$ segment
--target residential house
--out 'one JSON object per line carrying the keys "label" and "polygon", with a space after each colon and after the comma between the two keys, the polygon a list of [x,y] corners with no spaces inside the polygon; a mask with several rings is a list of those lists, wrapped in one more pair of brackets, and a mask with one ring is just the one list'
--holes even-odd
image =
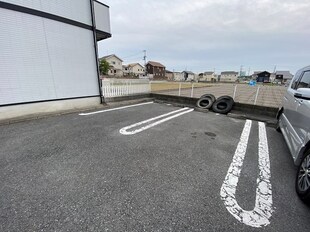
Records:
{"label": "residential house", "polygon": [[215,82],[217,81],[217,77],[215,73],[216,72],[210,71],[209,71],[199,74],[199,81],[211,82]]}
{"label": "residential house", "polygon": [[195,73],[194,73],[190,71],[183,71],[182,73],[185,81],[194,81],[196,78]]}
{"label": "residential house", "polygon": [[293,76],[289,71],[276,71],[275,76],[275,81],[283,83],[285,83],[292,80]]}
{"label": "residential house", "polygon": [[270,82],[270,77],[271,73],[267,71],[262,71],[264,72],[254,72],[253,77],[256,78],[256,81],[259,82],[263,83]]}
{"label": "residential house", "polygon": [[263,72],[261,71],[254,71],[254,73],[252,75],[252,79],[255,80],[257,79],[259,73]]}
{"label": "residential house", "polygon": [[137,63],[131,63],[133,64],[123,65],[123,71],[124,75],[129,75],[136,76],[143,75],[145,71],[143,66],[141,64]]}
{"label": "residential house", "polygon": [[124,76],[128,76],[129,74],[129,67],[126,65],[122,65],[122,69],[123,73]]}
{"label": "residential house", "polygon": [[105,56],[101,58],[100,59],[100,60],[104,59],[108,62],[110,66],[108,74],[110,76],[114,76],[119,77],[123,76],[123,69],[122,62],[124,61],[115,55],[113,54],[111,55]]}
{"label": "residential house", "polygon": [[166,67],[160,63],[158,62],[153,61],[149,61],[146,65],[146,70],[147,74],[151,74],[151,76],[155,79],[162,79],[166,78]]}
{"label": "residential house", "polygon": [[176,81],[184,81],[184,79],[185,81],[184,76],[182,72],[173,72],[173,80]]}
{"label": "residential house", "polygon": [[174,76],[172,71],[166,70],[166,76],[167,80],[172,81],[174,80]]}
{"label": "residential house", "polygon": [[238,78],[238,74],[240,73],[233,71],[223,71],[225,72],[221,72],[221,74],[220,81],[223,82],[236,82]]}

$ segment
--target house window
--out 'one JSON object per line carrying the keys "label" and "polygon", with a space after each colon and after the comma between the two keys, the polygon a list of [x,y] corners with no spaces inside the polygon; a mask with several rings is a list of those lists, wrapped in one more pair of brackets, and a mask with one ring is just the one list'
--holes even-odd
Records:
{"label": "house window", "polygon": [[112,64],[116,64],[115,61],[112,61]]}

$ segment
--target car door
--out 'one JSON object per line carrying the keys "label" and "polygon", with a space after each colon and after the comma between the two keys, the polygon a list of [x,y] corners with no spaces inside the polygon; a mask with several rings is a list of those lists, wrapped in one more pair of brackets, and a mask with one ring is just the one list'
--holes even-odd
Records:
{"label": "car door", "polygon": [[[303,144],[310,130],[310,124],[309,120],[310,116],[310,101],[309,99],[295,98],[297,102],[296,119],[292,124],[298,136],[302,142]],[[304,72],[297,86],[297,90],[300,88],[309,88],[310,86],[310,70]]]}
{"label": "car door", "polygon": [[283,104],[283,121],[282,123],[285,137],[289,148],[294,158],[296,151],[296,142],[297,134],[294,130],[292,123],[295,119],[293,118],[297,117],[294,115],[297,109],[297,103],[295,98],[294,95],[296,92],[297,86],[302,73],[304,73],[302,71],[298,71],[295,75],[292,81],[292,83],[288,88],[284,96],[282,106]]}

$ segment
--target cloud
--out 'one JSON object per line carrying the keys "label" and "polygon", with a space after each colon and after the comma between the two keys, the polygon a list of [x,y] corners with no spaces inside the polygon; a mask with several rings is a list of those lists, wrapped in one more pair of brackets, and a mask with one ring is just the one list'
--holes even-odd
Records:
{"label": "cloud", "polygon": [[150,60],[156,60],[162,62],[170,69],[177,69],[181,70],[187,67],[197,72],[215,68],[219,70],[232,69],[238,70],[241,64],[245,66],[250,66],[254,69],[271,69],[275,65],[281,68],[293,71],[309,63],[310,57],[308,42],[310,34],[310,19],[307,15],[310,10],[310,0],[195,0],[190,1],[176,0],[167,1],[163,0],[152,1],[122,0],[107,0],[103,2],[110,6],[111,22],[113,38],[100,42],[99,54],[115,53],[122,57],[141,52],[141,56],[128,58],[128,61],[141,61],[142,55],[142,50],[146,49]]}

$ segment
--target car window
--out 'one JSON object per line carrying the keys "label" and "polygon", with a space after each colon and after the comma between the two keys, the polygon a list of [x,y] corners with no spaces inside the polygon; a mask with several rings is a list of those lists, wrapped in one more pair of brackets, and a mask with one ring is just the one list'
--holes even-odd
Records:
{"label": "car window", "polygon": [[293,78],[291,85],[292,90],[293,89],[297,89],[297,86],[299,78],[302,72],[300,71],[298,71]]}
{"label": "car window", "polygon": [[307,71],[306,73],[305,71],[300,81],[297,86],[297,90],[299,88],[309,88],[310,80],[310,71]]}

